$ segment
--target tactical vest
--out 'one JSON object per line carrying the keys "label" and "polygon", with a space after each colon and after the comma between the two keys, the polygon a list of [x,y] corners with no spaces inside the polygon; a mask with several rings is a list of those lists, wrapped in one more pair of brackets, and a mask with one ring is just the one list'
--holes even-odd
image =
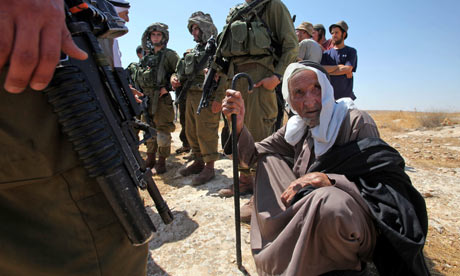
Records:
{"label": "tactical vest", "polygon": [[128,65],[127,70],[130,76],[133,81],[133,82],[137,82],[138,76],[139,67],[139,63],[133,62]]}
{"label": "tactical vest", "polygon": [[[261,18],[260,18],[266,6],[266,4],[256,9],[254,9],[247,14],[243,15],[241,19],[233,21],[230,26],[226,25],[223,29],[228,28],[225,39],[221,36],[223,33],[220,34],[218,39],[221,44],[221,49],[220,49],[222,56],[228,58],[232,57],[249,55],[253,56],[266,55],[273,55],[273,50],[270,32]],[[247,5],[244,3],[233,8],[227,18],[227,23],[232,17],[232,16]]]}
{"label": "tactical vest", "polygon": [[142,89],[156,89],[166,85],[167,83],[165,79],[166,75],[164,65],[165,59],[168,49],[164,48],[157,53],[149,53],[148,55],[144,56],[140,63],[137,80]]}
{"label": "tactical vest", "polygon": [[184,76],[182,76],[183,79],[187,79],[191,77],[195,70],[197,71],[194,77],[194,79],[191,87],[200,89],[202,88],[202,84],[204,80],[204,73],[198,71],[202,71],[208,64],[206,64],[201,68],[197,68],[198,64],[202,59],[205,54],[204,46],[198,45],[191,52],[185,55],[183,62],[183,72]]}

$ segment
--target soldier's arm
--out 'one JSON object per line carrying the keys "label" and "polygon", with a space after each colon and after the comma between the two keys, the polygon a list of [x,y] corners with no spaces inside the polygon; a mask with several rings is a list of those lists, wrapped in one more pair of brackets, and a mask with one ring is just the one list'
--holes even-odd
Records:
{"label": "soldier's arm", "polygon": [[175,51],[169,51],[166,53],[167,55],[165,58],[165,65],[166,77],[164,85],[164,87],[167,91],[171,90],[171,86],[170,79],[172,75],[176,72],[176,68],[179,61],[179,57]]}
{"label": "soldier's arm", "polygon": [[281,48],[281,56],[275,68],[275,73],[282,76],[286,68],[290,63],[295,62],[298,55],[298,38],[297,38],[291,16],[286,6],[280,0],[273,0],[268,4],[264,18],[264,19],[272,32],[277,43]]}

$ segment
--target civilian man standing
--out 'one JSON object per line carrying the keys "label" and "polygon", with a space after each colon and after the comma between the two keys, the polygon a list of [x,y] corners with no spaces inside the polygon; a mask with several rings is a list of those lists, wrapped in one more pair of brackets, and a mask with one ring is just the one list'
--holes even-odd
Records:
{"label": "civilian man standing", "polygon": [[299,42],[299,48],[298,59],[299,61],[306,60],[313,61],[317,63],[321,63],[322,55],[323,51],[321,47],[316,41],[312,39],[312,34],[314,30],[312,24],[308,22],[303,22],[295,29]]}
{"label": "civilian man standing", "polygon": [[357,53],[356,49],[345,45],[344,42],[348,35],[348,26],[345,21],[341,21],[330,26],[329,30],[332,36],[333,48],[324,51],[321,63],[330,75],[331,77],[331,83],[334,89],[334,96],[336,100],[341,98],[348,97],[354,100],[357,99],[353,91],[353,72],[356,72],[357,62]]}

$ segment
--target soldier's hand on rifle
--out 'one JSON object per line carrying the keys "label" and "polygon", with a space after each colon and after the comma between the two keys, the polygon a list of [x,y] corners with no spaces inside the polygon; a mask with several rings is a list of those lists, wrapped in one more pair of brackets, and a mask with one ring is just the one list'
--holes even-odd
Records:
{"label": "soldier's hand on rifle", "polygon": [[[214,81],[217,82],[218,82],[220,77],[218,73],[217,72],[214,76]],[[203,70],[205,76],[208,72],[210,70],[208,69],[210,68],[204,68]]]}
{"label": "soldier's hand on rifle", "polygon": [[241,92],[230,89],[226,90],[226,95],[222,102],[222,111],[229,121],[231,121],[231,114],[236,114],[236,120],[237,124],[236,127],[238,136],[240,134],[244,124],[244,118],[245,112],[244,101],[242,97]]}
{"label": "soldier's hand on rifle", "polygon": [[222,107],[222,103],[217,101],[213,101],[211,107],[212,114],[213,112],[214,114],[219,112],[220,110],[221,112]]}
{"label": "soldier's hand on rifle", "polygon": [[169,93],[166,89],[167,88],[162,87],[160,90],[160,97],[161,97]]}
{"label": "soldier's hand on rifle", "polygon": [[254,85],[254,87],[258,87],[262,86],[266,89],[272,91],[273,91],[280,82],[279,78],[275,75],[270,76],[272,77],[268,77],[263,79]]}
{"label": "soldier's hand on rifle", "polygon": [[172,75],[170,79],[170,82],[173,90],[176,90],[179,86],[180,88],[181,84],[179,80],[176,75]]}
{"label": "soldier's hand on rifle", "polygon": [[136,89],[131,85],[129,85],[130,89],[134,96],[137,103],[142,103],[142,100],[139,98],[145,95],[144,94]]}
{"label": "soldier's hand on rifle", "polygon": [[7,1],[1,0],[0,5],[0,70],[9,60],[9,68],[5,83],[5,89],[12,93],[21,93],[30,83],[30,87],[35,90],[42,90],[47,86],[53,75],[56,66],[60,58],[61,51],[73,58],[83,60],[87,58],[87,54],[75,45],[65,23],[64,5],[62,0],[50,0],[46,1],[34,0],[21,0]]}

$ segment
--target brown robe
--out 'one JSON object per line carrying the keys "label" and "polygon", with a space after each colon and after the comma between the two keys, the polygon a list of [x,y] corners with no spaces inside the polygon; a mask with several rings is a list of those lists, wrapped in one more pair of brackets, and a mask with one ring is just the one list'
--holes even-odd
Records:
{"label": "brown robe", "polygon": [[[253,213],[251,221],[251,246],[258,273],[262,275],[318,275],[334,270],[360,270],[362,261],[370,261],[375,242],[376,234],[367,205],[361,197],[355,185],[342,175],[328,174],[329,178],[335,180],[335,185],[317,189],[288,208],[281,202],[280,196],[292,181],[304,175],[314,160],[313,141],[309,130],[298,144],[293,147],[284,140],[285,126],[271,136],[258,143],[254,143],[252,138],[245,127],[241,133],[238,141],[240,164],[244,166],[251,166],[257,163],[257,171]],[[350,110],[341,126],[335,145],[339,145],[369,137],[380,137],[373,119],[366,113],[358,110]]]}

